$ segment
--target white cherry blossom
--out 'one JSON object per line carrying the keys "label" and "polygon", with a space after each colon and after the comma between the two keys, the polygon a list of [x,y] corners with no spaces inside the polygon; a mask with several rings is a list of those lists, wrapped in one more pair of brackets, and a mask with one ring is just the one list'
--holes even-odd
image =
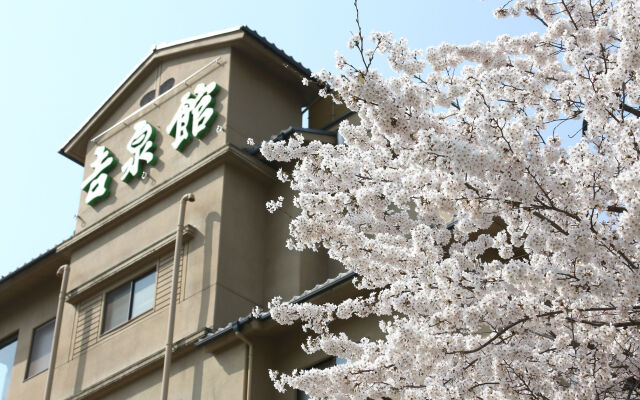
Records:
{"label": "white cherry blossom", "polygon": [[[269,306],[274,319],[286,325],[300,319],[309,337],[303,349],[348,359],[347,363],[326,369],[270,372],[277,389],[296,388],[318,398],[346,399],[387,398],[402,399],[640,399],[640,52],[640,2],[636,0],[601,1],[595,0],[518,0],[494,12],[499,17],[535,18],[545,30],[520,37],[501,36],[492,42],[462,46],[446,44],[420,51],[409,49],[406,39],[395,40],[391,33],[373,33],[371,51],[358,33],[347,42],[364,64],[357,67],[341,55],[338,59],[339,74],[320,72],[315,77],[328,85],[320,94],[340,101],[359,115],[360,124],[340,123],[344,146],[307,142],[298,134],[285,142],[263,142],[260,150],[267,159],[296,164],[287,174],[300,214],[291,221],[289,249],[325,248],[330,256],[358,275],[357,286],[369,294],[337,304],[290,304],[277,299]],[[355,318],[378,318],[380,331],[364,339],[333,330],[331,321]],[[387,59],[396,75],[384,78],[370,63],[374,53]],[[572,120],[580,127],[575,144],[563,144],[562,124]],[[274,211],[283,201],[269,203]]]}

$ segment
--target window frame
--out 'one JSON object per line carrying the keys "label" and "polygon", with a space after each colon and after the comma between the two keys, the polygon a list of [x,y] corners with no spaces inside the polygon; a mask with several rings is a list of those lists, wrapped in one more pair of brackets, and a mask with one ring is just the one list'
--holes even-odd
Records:
{"label": "window frame", "polygon": [[[51,323],[53,324],[53,328],[54,330],[51,334],[55,334],[55,322],[56,318],[50,319],[43,323],[33,328],[31,335],[31,340],[29,348],[29,351],[27,355],[27,363],[25,371],[24,381],[31,379],[41,374],[49,369],[49,366],[42,370],[30,376],[29,373],[32,361],[32,356],[33,346],[35,342],[35,335],[38,330]],[[49,357],[51,357],[51,347],[49,350]],[[50,347],[52,344],[50,342]]]}
{"label": "window frame", "polygon": [[[102,300],[102,314],[100,330],[100,337],[107,335],[115,331],[133,321],[153,311],[155,307],[157,288],[158,271],[157,266],[152,269],[145,272],[114,287],[109,290],[104,292]],[[126,320],[108,329],[105,329],[106,325],[107,312],[107,299],[108,295],[126,285],[129,285],[128,291],[129,295],[128,307]],[[143,312],[133,317],[132,316],[134,297],[135,283],[152,274],[154,274],[153,293],[153,298],[151,307]]]}
{"label": "window frame", "polygon": [[[13,361],[8,372],[9,376],[9,380],[7,382],[6,381],[7,385],[6,389],[8,394],[8,390],[10,382],[11,375],[13,374],[13,369],[15,366],[15,361],[17,353],[17,348],[19,336],[19,331],[15,331],[15,332],[7,336],[0,340],[0,349],[3,349],[11,344],[16,343],[16,348],[14,352]],[[0,397],[3,395],[0,393]]]}
{"label": "window frame", "polygon": [[0,349],[1,349],[7,346],[13,342],[18,340],[19,331],[15,331],[14,333],[8,335],[0,340]]}

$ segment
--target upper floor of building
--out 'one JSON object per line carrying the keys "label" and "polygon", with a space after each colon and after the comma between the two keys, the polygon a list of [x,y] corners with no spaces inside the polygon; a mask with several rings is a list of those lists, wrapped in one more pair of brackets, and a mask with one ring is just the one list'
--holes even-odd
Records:
{"label": "upper floor of building", "polygon": [[317,95],[317,84],[303,85],[302,78],[311,78],[306,68],[249,28],[241,27],[155,47],[59,151],[84,168],[83,181],[78,183],[79,203],[77,225],[73,236],[0,281],[0,365],[6,365],[4,389],[15,398],[33,398],[44,387],[48,333],[55,315],[60,279],[54,274],[61,264],[69,264],[69,281],[62,314],[53,398],[88,398],[94,389],[156,361],[163,347],[179,199],[186,193],[193,193],[196,202],[187,204],[183,245],[180,249],[175,342],[192,346],[198,338],[246,315],[256,306],[264,306],[274,295],[289,298],[338,275],[343,269],[321,252],[291,252],[285,248],[289,220],[297,212],[289,200],[281,213],[267,214],[264,203],[281,195],[292,196],[287,186],[275,179],[278,166],[265,162],[246,141],[279,140],[298,130],[308,139],[337,143],[336,126],[343,118],[354,118],[347,110]]}

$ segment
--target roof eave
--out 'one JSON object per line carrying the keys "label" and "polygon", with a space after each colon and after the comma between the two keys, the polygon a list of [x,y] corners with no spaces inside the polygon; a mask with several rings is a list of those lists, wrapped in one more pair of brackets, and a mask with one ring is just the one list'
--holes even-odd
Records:
{"label": "roof eave", "polygon": [[82,125],[80,129],[66,141],[60,149],[59,153],[80,165],[84,165],[84,157],[78,159],[78,156],[73,154],[72,148],[77,142],[80,137],[93,125],[104,110],[111,104],[113,100],[117,98],[119,93],[123,91],[129,81],[134,80],[136,74],[141,73],[147,63],[148,65],[156,50],[156,46],[153,46],[152,48],[145,56],[107,97],[98,108],[93,111],[88,118]]}
{"label": "roof eave", "polygon": [[[195,347],[200,347],[211,343],[223,336],[235,331],[239,332],[242,327],[255,319],[262,321],[271,319],[271,312],[262,312],[256,316],[252,313],[246,316],[241,317],[220,328],[214,332],[210,332],[195,343]],[[339,274],[337,277],[329,279],[323,283],[317,285],[313,288],[305,291],[299,295],[293,297],[288,303],[297,304],[306,302],[344,283],[351,281],[358,276],[355,272],[349,271]]]}

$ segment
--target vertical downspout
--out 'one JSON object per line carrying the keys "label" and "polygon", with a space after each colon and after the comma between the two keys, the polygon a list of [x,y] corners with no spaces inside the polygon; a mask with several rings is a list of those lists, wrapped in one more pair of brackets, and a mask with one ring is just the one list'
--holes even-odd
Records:
{"label": "vertical downspout", "polygon": [[195,201],[195,197],[191,192],[181,197],[175,243],[171,291],[169,316],[168,320],[166,350],[165,348],[163,373],[162,378],[162,389],[161,400],[168,400],[169,376],[170,372],[173,341],[173,337],[175,314],[175,307],[178,275],[180,259],[180,254],[182,250],[182,240],[185,210],[187,201],[191,202]]}
{"label": "vertical downspout", "polygon": [[244,396],[245,400],[251,400],[251,374],[253,367],[253,345],[240,331],[238,323],[234,323],[233,328],[236,336],[242,340],[246,345],[247,348],[246,353],[245,367],[244,382]]}
{"label": "vertical downspout", "polygon": [[57,309],[53,335],[48,373],[47,378],[44,397],[44,400],[49,400],[51,395],[52,385],[55,368],[55,363],[59,338],[63,309],[65,301],[67,286],[69,265],[63,265],[57,270],[56,275],[59,276],[62,274],[62,278]]}

